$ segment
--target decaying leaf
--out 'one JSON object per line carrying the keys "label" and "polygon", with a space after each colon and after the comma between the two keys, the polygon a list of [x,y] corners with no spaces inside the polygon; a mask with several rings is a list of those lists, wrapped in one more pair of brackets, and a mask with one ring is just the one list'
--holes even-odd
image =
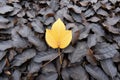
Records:
{"label": "decaying leaf", "polygon": [[8,0],[9,3],[18,2],[20,1],[18,0]]}
{"label": "decaying leaf", "polygon": [[12,63],[13,66],[19,66],[28,60],[32,58],[36,55],[36,51],[33,49],[28,49],[26,50],[22,53],[16,56]]}
{"label": "decaying leaf", "polygon": [[113,57],[117,52],[118,54],[118,52],[114,46],[115,45],[111,45],[107,43],[103,42],[99,43],[97,43],[94,50],[95,54],[94,57],[95,55],[96,59],[100,60],[107,59]]}
{"label": "decaying leaf", "polygon": [[0,23],[8,23],[10,21],[8,19],[3,17],[4,16],[0,16]]}
{"label": "decaying leaf", "polygon": [[9,28],[6,24],[2,23],[0,23],[0,29],[5,29]]}
{"label": "decaying leaf", "polygon": [[77,66],[68,67],[62,70],[62,78],[65,80],[70,80],[72,78],[74,80],[89,80],[88,75],[82,66],[79,65]]}
{"label": "decaying leaf", "polygon": [[120,17],[118,16],[114,16],[112,17],[107,17],[106,23],[110,25],[114,25],[118,22],[120,21]]}
{"label": "decaying leaf", "polygon": [[37,19],[35,19],[31,24],[33,28],[35,31],[40,33],[44,33],[44,31],[43,24]]}
{"label": "decaying leaf", "polygon": [[39,51],[42,51],[46,49],[46,46],[44,42],[36,36],[35,35],[33,31],[31,30],[32,29],[25,25],[22,25],[22,28],[19,29],[18,33],[23,37],[27,38],[29,42],[36,46]]}
{"label": "decaying leaf", "polygon": [[38,72],[41,68],[42,65],[40,64],[42,63],[38,63],[31,61],[30,65],[28,67],[29,74],[32,73]]}
{"label": "decaying leaf", "polygon": [[0,61],[6,54],[6,52],[4,51],[0,51]]}
{"label": "decaying leaf", "polygon": [[0,72],[1,74],[6,64],[6,59],[4,59],[0,61],[0,67],[1,65],[0,70]]}
{"label": "decaying leaf", "polygon": [[93,16],[95,12],[91,9],[87,10],[84,14],[86,18],[87,17]]}
{"label": "decaying leaf", "polygon": [[1,41],[0,44],[0,50],[2,50],[2,51],[7,49],[12,48],[12,41],[10,40],[6,41]]}
{"label": "decaying leaf", "polygon": [[94,54],[92,50],[90,49],[89,49],[87,54],[86,57],[86,58],[90,64],[91,63],[93,65],[97,65],[97,61],[95,57],[94,58]]}
{"label": "decaying leaf", "polygon": [[74,80],[89,80],[88,75],[82,66],[76,66],[78,67],[73,67],[69,68],[68,73],[69,71],[70,77]]}
{"label": "decaying leaf", "polygon": [[93,22],[98,22],[100,19],[99,18],[95,16],[96,17],[93,17],[87,20]]}
{"label": "decaying leaf", "polygon": [[97,12],[97,14],[104,16],[108,16],[108,14],[105,10],[101,9],[100,8]]}
{"label": "decaying leaf", "polygon": [[1,6],[0,9],[0,14],[4,14],[8,12],[13,11],[15,9],[11,6],[7,5],[3,6]]}
{"label": "decaying leaf", "polygon": [[41,63],[43,61],[47,61],[53,59],[58,55],[56,53],[58,52],[53,51],[49,51],[47,52],[41,52],[36,55],[33,60],[38,63]]}
{"label": "decaying leaf", "polygon": [[20,79],[21,75],[21,72],[17,70],[15,70],[12,75],[12,79],[15,80],[21,80],[21,77]]}
{"label": "decaying leaf", "polygon": [[106,74],[102,71],[103,70],[99,68],[99,67],[88,64],[88,65],[85,66],[86,71],[94,78],[98,80],[109,80],[109,79]]}
{"label": "decaying leaf", "polygon": [[109,32],[111,32],[115,34],[120,34],[120,29],[113,26],[105,22],[102,24]]}
{"label": "decaying leaf", "polygon": [[96,45],[97,41],[96,38],[97,40],[97,35],[95,34],[90,34],[88,37],[87,43],[89,48],[90,48]]}
{"label": "decaying leaf", "polygon": [[58,76],[57,72],[56,71],[55,66],[53,64],[49,64],[42,69],[42,74],[39,75],[38,80],[56,80]]}
{"label": "decaying leaf", "polygon": [[83,61],[82,60],[88,52],[88,48],[86,42],[79,42],[78,44],[77,42],[77,47],[72,54],[71,53],[68,57],[71,63],[79,62]]}
{"label": "decaying leaf", "polygon": [[103,69],[106,73],[108,75],[113,78],[114,77],[117,75],[117,70],[115,66],[112,61],[112,59],[108,59],[100,61],[101,65]]}

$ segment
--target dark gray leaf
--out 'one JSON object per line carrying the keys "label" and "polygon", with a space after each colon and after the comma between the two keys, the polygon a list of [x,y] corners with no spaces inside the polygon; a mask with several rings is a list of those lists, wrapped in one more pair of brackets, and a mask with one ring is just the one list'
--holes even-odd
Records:
{"label": "dark gray leaf", "polygon": [[29,42],[36,46],[39,51],[45,50],[46,48],[45,42],[42,41],[42,40],[35,36],[34,32],[32,32],[32,31],[28,26],[22,25],[22,29],[21,27],[18,32],[22,37],[26,37],[27,38]]}
{"label": "dark gray leaf", "polygon": [[114,34],[113,39],[120,47],[120,36],[115,36]]}
{"label": "dark gray leaf", "polygon": [[12,41],[10,40],[6,40],[8,41],[1,41],[0,44],[0,50],[4,51],[5,50],[11,48],[12,48]]}
{"label": "dark gray leaf", "polygon": [[68,5],[68,7],[67,5],[68,9],[72,9],[74,12],[80,14],[82,10],[81,7],[74,5]]}
{"label": "dark gray leaf", "polygon": [[108,31],[113,33],[116,34],[120,34],[120,29],[110,25],[107,23],[105,22],[101,24],[108,30]]}
{"label": "dark gray leaf", "polygon": [[12,63],[13,66],[19,66],[28,60],[32,58],[36,55],[36,51],[33,49],[28,49],[26,50],[22,53],[16,56]]}
{"label": "dark gray leaf", "polygon": [[84,14],[86,18],[87,17],[93,16],[95,12],[91,9],[87,10]]}
{"label": "dark gray leaf", "polygon": [[96,59],[101,60],[109,58],[112,58],[117,52],[118,54],[118,52],[114,46],[115,45],[111,45],[107,43],[103,42],[99,43],[97,43],[94,50],[95,54],[94,57],[95,55]]}
{"label": "dark gray leaf", "polygon": [[108,14],[105,10],[101,9],[100,8],[97,12],[97,14],[104,16],[108,16]]}
{"label": "dark gray leaf", "polygon": [[8,19],[3,17],[4,16],[0,16],[0,23],[8,23],[10,21]]}
{"label": "dark gray leaf", "polygon": [[7,0],[0,0],[0,3],[5,4],[7,3]]}
{"label": "dark gray leaf", "polygon": [[4,59],[0,61],[0,72],[1,74],[6,64],[6,59]]}
{"label": "dark gray leaf", "polygon": [[13,29],[12,34],[13,47],[20,48],[24,48],[28,46],[28,42],[24,39],[19,36],[16,31],[16,30]]}
{"label": "dark gray leaf", "polygon": [[17,14],[17,16],[23,18],[21,17],[25,16],[25,12],[26,11],[22,10]]}
{"label": "dark gray leaf", "polygon": [[0,29],[5,29],[9,28],[6,24],[2,23],[0,23]]}
{"label": "dark gray leaf", "polygon": [[62,69],[62,73],[61,73],[63,80],[70,80],[70,73],[69,75],[68,69]]}
{"label": "dark gray leaf", "polygon": [[35,18],[36,14],[35,15],[35,11],[31,10],[29,11],[26,12],[26,13],[29,18]]}
{"label": "dark gray leaf", "polygon": [[66,13],[63,14],[64,18],[69,21],[72,22],[74,22],[73,18],[67,13],[67,11],[66,9]]}
{"label": "dark gray leaf", "polygon": [[0,80],[9,80],[8,77],[0,77]]}
{"label": "dark gray leaf", "polygon": [[101,3],[99,2],[95,3],[97,4],[92,5],[94,10],[95,10],[95,12],[101,7]]}
{"label": "dark gray leaf", "polygon": [[90,1],[92,3],[97,3],[98,0],[87,0]]}
{"label": "dark gray leaf", "polygon": [[18,27],[20,28],[18,32],[22,37],[27,37],[35,35],[34,34],[31,29],[27,26],[25,25],[20,26],[22,27]]}
{"label": "dark gray leaf", "polygon": [[54,16],[54,11],[50,8],[45,8],[41,9],[38,13],[42,15],[44,15],[44,17],[50,17]]}
{"label": "dark gray leaf", "polygon": [[[63,19],[63,17],[67,20],[71,22],[73,22],[73,21],[72,17],[68,14],[68,12],[67,8],[62,8],[62,9],[58,11],[55,17],[56,19],[61,18]],[[59,16],[60,16],[60,17],[59,18]]]}
{"label": "dark gray leaf", "polygon": [[120,8],[118,6],[115,10],[116,13],[120,12]]}
{"label": "dark gray leaf", "polygon": [[114,4],[118,1],[120,0],[109,0],[110,2]]}
{"label": "dark gray leaf", "polygon": [[75,50],[74,47],[70,46],[66,47],[68,48],[63,49],[63,51],[61,52],[66,53],[71,53]]}
{"label": "dark gray leaf", "polygon": [[30,42],[34,45],[36,46],[37,50],[42,51],[46,50],[47,47],[46,46],[45,42],[35,36],[29,36],[28,38],[29,42]]}
{"label": "dark gray leaf", "polygon": [[116,53],[113,58],[113,62],[120,62],[120,54],[118,53]]}
{"label": "dark gray leaf", "polygon": [[112,77],[112,78],[116,76],[117,74],[117,70],[115,66],[112,61],[112,59],[107,59],[100,61],[102,67],[106,74]]}
{"label": "dark gray leaf", "polygon": [[8,0],[8,3],[19,2],[19,0]]}
{"label": "dark gray leaf", "polygon": [[60,3],[60,8],[66,7],[66,6],[70,4],[70,1],[68,0],[61,0]]}
{"label": "dark gray leaf", "polygon": [[94,16],[89,19],[87,20],[93,22],[98,22],[100,19],[98,17]]}
{"label": "dark gray leaf", "polygon": [[77,22],[81,23],[82,22],[82,18],[81,18],[80,14],[77,14],[73,12],[69,13],[71,14],[73,19]]}
{"label": "dark gray leaf", "polygon": [[28,46],[28,42],[27,41],[23,39],[19,36],[17,36],[17,35],[13,37],[13,46],[17,48],[24,48]]}
{"label": "dark gray leaf", "polygon": [[116,80],[120,80],[120,77],[117,76],[112,79]]}
{"label": "dark gray leaf", "polygon": [[27,22],[29,21],[27,19],[23,18],[17,18],[18,24],[28,23]]}
{"label": "dark gray leaf", "polygon": [[35,19],[31,24],[33,28],[35,31],[40,33],[44,33],[44,31],[43,24],[37,19]]}
{"label": "dark gray leaf", "polygon": [[13,4],[14,8],[13,13],[12,11],[10,15],[13,16],[17,14],[19,12],[21,12],[19,11],[23,8],[22,7],[20,4],[14,3]]}
{"label": "dark gray leaf", "polygon": [[58,75],[55,67],[51,62],[50,64],[49,64],[42,68],[42,74],[40,74],[39,79],[42,80],[57,80]]}
{"label": "dark gray leaf", "polygon": [[97,80],[109,80],[109,78],[107,76],[99,67],[91,65],[86,65],[85,68],[88,73],[94,78]]}
{"label": "dark gray leaf", "polygon": [[114,25],[118,22],[120,21],[120,17],[119,16],[116,16],[112,17],[107,17],[106,23],[108,23],[110,25]]}
{"label": "dark gray leaf", "polygon": [[57,74],[57,73],[52,72],[52,73],[40,74],[40,76],[35,80],[57,80],[58,75]]}
{"label": "dark gray leaf", "polygon": [[[80,3],[82,7],[83,5],[83,7],[88,5],[89,3],[89,1],[81,1],[78,3]],[[77,1],[78,0],[76,0],[76,1]]]}
{"label": "dark gray leaf", "polygon": [[34,73],[39,71],[42,65],[39,63],[31,62],[29,66],[28,65],[28,69],[29,73]]}
{"label": "dark gray leaf", "polygon": [[57,11],[55,16],[56,20],[59,18],[63,20],[63,15],[64,9],[61,9]]}
{"label": "dark gray leaf", "polygon": [[74,23],[67,23],[66,26],[67,29],[73,29],[71,30],[76,29],[74,30],[78,29],[78,26]]}
{"label": "dark gray leaf", "polygon": [[80,62],[85,56],[88,52],[88,50],[86,42],[81,42],[77,43],[77,46],[73,53],[68,56],[69,59],[71,63]]}
{"label": "dark gray leaf", "polygon": [[15,9],[13,7],[6,5],[2,6],[0,8],[0,14],[5,14],[5,13],[13,11]]}
{"label": "dark gray leaf", "polygon": [[47,65],[42,68],[42,73],[44,74],[52,72],[57,72],[55,67],[54,64],[51,63]]}
{"label": "dark gray leaf", "polygon": [[69,70],[68,71],[73,80],[89,80],[88,74],[86,72],[82,66],[78,66],[74,67],[69,68]]}
{"label": "dark gray leaf", "polygon": [[54,18],[52,17],[50,17],[46,19],[44,24],[47,25],[49,25],[54,22]]}
{"label": "dark gray leaf", "polygon": [[102,36],[106,35],[105,34],[104,30],[101,28],[103,27],[97,24],[92,23],[91,25],[90,23],[88,27],[91,27],[92,31],[97,35]]}
{"label": "dark gray leaf", "polygon": [[21,72],[17,70],[15,70],[12,75],[12,80],[21,80],[21,77],[20,79],[21,75]]}
{"label": "dark gray leaf", "polygon": [[84,28],[80,30],[80,33],[79,40],[83,39],[87,37],[89,32],[90,32],[91,27],[85,26],[84,27]]}
{"label": "dark gray leaf", "polygon": [[17,55],[17,52],[15,50],[11,49],[9,52],[9,57],[8,58],[10,62],[13,60],[15,55]]}
{"label": "dark gray leaf", "polygon": [[88,47],[90,48],[96,45],[97,41],[96,42],[97,35],[95,34],[89,34],[87,41]]}
{"label": "dark gray leaf", "polygon": [[6,55],[6,51],[0,51],[0,60]]}
{"label": "dark gray leaf", "polygon": [[59,8],[59,4],[58,6],[59,3],[59,0],[51,0],[49,6],[55,11]]}
{"label": "dark gray leaf", "polygon": [[43,61],[47,61],[53,59],[58,55],[57,52],[53,51],[50,51],[46,52],[40,52],[35,56],[33,60],[36,62],[41,63]]}

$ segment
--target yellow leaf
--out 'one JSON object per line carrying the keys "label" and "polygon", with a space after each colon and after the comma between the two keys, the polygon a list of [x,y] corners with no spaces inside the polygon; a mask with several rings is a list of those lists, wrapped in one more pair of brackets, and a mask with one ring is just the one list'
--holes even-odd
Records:
{"label": "yellow leaf", "polygon": [[58,19],[52,26],[51,30],[47,29],[46,30],[45,38],[48,45],[53,48],[61,48],[62,49],[68,46],[70,43],[72,39],[72,31],[70,30],[66,30],[64,23],[60,20],[62,19]]}

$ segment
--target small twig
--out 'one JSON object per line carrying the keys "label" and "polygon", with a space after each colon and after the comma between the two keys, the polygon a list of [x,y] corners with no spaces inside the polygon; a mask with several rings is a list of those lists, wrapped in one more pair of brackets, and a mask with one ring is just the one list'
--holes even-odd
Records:
{"label": "small twig", "polygon": [[61,54],[60,52],[57,56],[49,61],[42,65],[42,67],[46,66],[48,64],[61,55]]}

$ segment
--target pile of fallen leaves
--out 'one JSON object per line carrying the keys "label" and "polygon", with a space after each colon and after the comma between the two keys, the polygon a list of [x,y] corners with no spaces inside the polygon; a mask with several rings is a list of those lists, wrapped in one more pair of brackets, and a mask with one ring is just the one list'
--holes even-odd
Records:
{"label": "pile of fallen leaves", "polygon": [[[120,0],[0,0],[0,80],[58,80],[113,80],[120,80]],[[70,44],[67,48],[61,50],[62,63],[61,65],[59,61],[59,57],[55,58],[58,54],[57,50],[50,47],[46,44],[45,37],[46,29],[50,29],[52,25],[59,17],[66,26],[66,30],[72,30],[72,40]],[[49,61],[51,61],[46,66],[42,66]]]}

